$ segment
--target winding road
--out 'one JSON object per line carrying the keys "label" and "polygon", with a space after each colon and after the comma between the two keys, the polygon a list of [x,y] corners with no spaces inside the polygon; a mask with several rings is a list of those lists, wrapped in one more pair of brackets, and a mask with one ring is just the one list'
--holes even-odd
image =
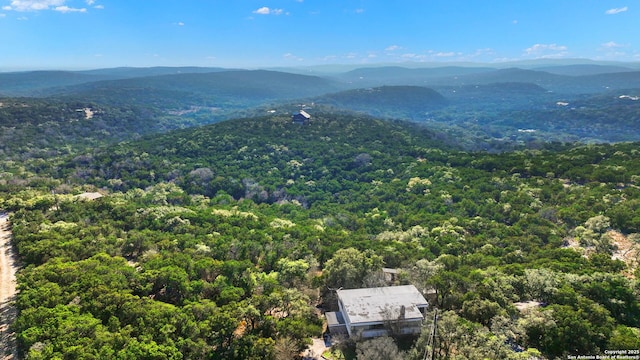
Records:
{"label": "winding road", "polygon": [[18,268],[17,260],[11,244],[11,238],[12,236],[8,219],[8,215],[4,213],[0,213],[0,360],[18,360],[15,335],[9,326],[16,320],[17,312],[13,304],[17,292],[15,275]]}

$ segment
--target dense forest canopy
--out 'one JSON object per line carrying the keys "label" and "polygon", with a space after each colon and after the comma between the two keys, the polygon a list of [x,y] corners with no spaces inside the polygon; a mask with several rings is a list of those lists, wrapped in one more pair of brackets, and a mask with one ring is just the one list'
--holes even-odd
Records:
{"label": "dense forest canopy", "polygon": [[[393,86],[331,94],[335,102],[304,107],[313,116],[305,126],[291,122],[292,99],[280,103],[269,97],[260,107],[244,109],[247,116],[225,121],[200,109],[183,113],[159,99],[143,106],[122,96],[122,103],[71,96],[48,98],[0,98],[0,209],[11,212],[13,241],[24,267],[19,271],[18,318],[14,325],[21,354],[29,359],[291,359],[299,356],[311,340],[324,334],[322,311],[336,309],[334,289],[386,285],[381,268],[397,269],[395,284],[412,284],[424,292],[436,290],[431,306],[440,310],[436,355],[444,359],[506,359],[555,358],[640,348],[640,151],[637,142],[607,143],[631,139],[638,122],[638,103],[633,92],[580,95],[560,104],[526,110],[554,99],[541,85],[505,82],[453,87],[458,97],[425,87]],[[367,360],[383,352],[390,358],[422,359],[431,345],[428,319],[419,338],[341,342],[345,354]],[[523,139],[499,134],[501,144],[473,131],[532,129],[569,129],[579,125],[587,140],[609,135],[602,143],[552,142],[560,137]],[[385,120],[341,109],[337,102],[365,104],[370,93],[392,101]],[[428,113],[440,119],[416,122],[393,120],[394,116],[426,98],[436,101]],[[484,118],[510,92],[516,100],[497,114],[513,116],[499,120]],[[462,94],[473,95],[484,108],[465,108]],[[459,111],[446,129],[445,113]],[[176,90],[175,84],[153,94]],[[488,151],[468,151],[490,145]],[[610,129],[627,129],[616,136]],[[87,192],[101,193],[89,199]]]}

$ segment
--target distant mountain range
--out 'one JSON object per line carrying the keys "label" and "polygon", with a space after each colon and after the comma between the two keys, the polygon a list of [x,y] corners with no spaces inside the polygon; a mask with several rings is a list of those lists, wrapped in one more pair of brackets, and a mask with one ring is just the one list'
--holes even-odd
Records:
{"label": "distant mountain range", "polygon": [[624,72],[637,71],[638,67],[629,67],[617,65],[605,65],[583,64],[575,64],[577,65],[565,66],[567,65],[546,66],[535,68],[535,70],[547,72],[552,74],[574,76],[593,75]]}
{"label": "distant mountain range", "polygon": [[426,112],[444,107],[448,104],[447,99],[440,93],[430,88],[414,86],[383,86],[374,88],[347,90],[342,92],[325,95],[314,99],[314,103],[316,102],[322,104],[355,111],[362,111],[375,116],[382,116],[386,115],[390,112],[396,116],[400,113],[405,114],[404,117],[412,118],[411,113],[416,113],[423,114]]}
{"label": "distant mountain range", "polygon": [[[534,63],[516,63],[511,67],[491,65],[462,65],[418,66],[412,63],[405,66],[368,66],[343,71],[325,72],[309,69],[250,70],[196,67],[183,67],[119,68],[78,71],[40,71],[0,73],[0,96],[47,96],[85,91],[89,89],[116,87],[149,86],[166,90],[193,91],[199,93],[213,92],[237,96],[247,95],[267,98],[300,97],[344,90],[391,85],[404,85],[428,87],[473,85],[520,82],[536,84],[548,90],[563,93],[595,93],[610,89],[631,88],[640,86],[640,63],[586,63],[564,64],[556,62],[538,62]],[[109,80],[124,82],[104,83]],[[84,87],[74,87],[82,84],[88,85]]]}
{"label": "distant mountain range", "polygon": [[216,68],[182,67],[162,67],[140,68],[123,67],[119,68],[101,69],[81,71],[43,71],[9,72],[4,73],[0,72],[0,94],[4,96],[45,96],[55,94],[63,87],[102,81],[175,74],[190,73],[207,73],[221,71],[229,71],[228,69]]}
{"label": "distant mountain range", "polygon": [[[466,139],[472,134],[467,148],[476,148],[475,140],[481,143],[480,149],[494,148],[494,141],[521,142],[553,140],[568,141],[623,141],[640,139],[639,122],[636,115],[640,102],[633,99],[640,95],[640,64],[547,61],[495,65],[479,64],[449,64],[445,66],[410,64],[353,68],[333,68],[261,70],[185,67],[122,68],[79,71],[44,71],[0,73],[0,98],[19,97],[44,98],[48,104],[80,103],[79,108],[111,108],[110,113],[118,113],[117,108],[124,109],[126,119],[134,112],[146,114],[145,123],[156,122],[161,124],[159,130],[201,125],[234,118],[263,115],[267,112],[280,115],[289,114],[304,106],[318,107],[325,111],[358,112],[386,119],[399,119],[430,123],[455,138]],[[119,125],[113,128],[106,124],[103,130],[118,133]],[[623,105],[617,98],[625,95],[629,96]]]}
{"label": "distant mountain range", "polygon": [[[186,67],[120,68],[72,72],[66,71],[45,71],[10,73],[0,73],[0,96],[52,97],[97,102],[109,105],[128,105],[149,106],[166,111],[182,111],[193,108],[215,108],[222,117],[254,107],[287,102],[302,102],[312,99],[350,110],[365,111],[374,114],[407,113],[432,110],[443,105],[447,101],[452,105],[467,108],[478,105],[482,107],[498,105],[513,108],[549,102],[554,98],[571,100],[586,94],[596,94],[616,90],[640,88],[640,72],[631,66],[586,64],[552,65],[535,69],[447,66],[443,67],[413,68],[395,66],[365,67],[329,76],[306,75],[281,71]],[[425,99],[425,92],[436,90],[439,94],[432,93]],[[368,89],[386,89],[374,93]]]}
{"label": "distant mountain range", "polygon": [[481,85],[496,83],[529,83],[537,85],[554,92],[572,94],[596,93],[612,89],[619,89],[632,88],[640,86],[640,71],[627,68],[620,68],[621,72],[612,72],[613,68],[609,66],[581,66],[574,66],[554,67],[549,71],[515,68],[498,69],[486,68],[466,68],[454,67],[419,69],[393,67],[358,69],[336,77],[351,86],[360,87],[366,87],[388,85],[410,85],[432,87],[450,86]]}

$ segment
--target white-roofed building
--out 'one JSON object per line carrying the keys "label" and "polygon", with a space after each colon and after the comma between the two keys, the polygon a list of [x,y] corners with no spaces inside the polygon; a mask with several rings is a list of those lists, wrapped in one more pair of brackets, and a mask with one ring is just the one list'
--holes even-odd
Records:
{"label": "white-roofed building", "polygon": [[428,303],[422,294],[413,285],[341,290],[337,290],[339,313],[326,313],[330,333],[347,333],[351,336],[366,338],[389,335],[403,335],[420,333],[424,316]]}

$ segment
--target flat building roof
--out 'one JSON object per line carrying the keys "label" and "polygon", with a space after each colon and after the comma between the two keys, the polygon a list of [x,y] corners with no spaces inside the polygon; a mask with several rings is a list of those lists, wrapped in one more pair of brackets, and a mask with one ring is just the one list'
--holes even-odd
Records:
{"label": "flat building roof", "polygon": [[338,297],[342,304],[343,309],[351,324],[383,322],[389,320],[399,319],[404,311],[404,319],[422,319],[424,315],[420,312],[420,308],[428,307],[428,303],[422,294],[412,285],[406,285],[404,286],[395,286],[370,288],[339,290],[337,292]]}

